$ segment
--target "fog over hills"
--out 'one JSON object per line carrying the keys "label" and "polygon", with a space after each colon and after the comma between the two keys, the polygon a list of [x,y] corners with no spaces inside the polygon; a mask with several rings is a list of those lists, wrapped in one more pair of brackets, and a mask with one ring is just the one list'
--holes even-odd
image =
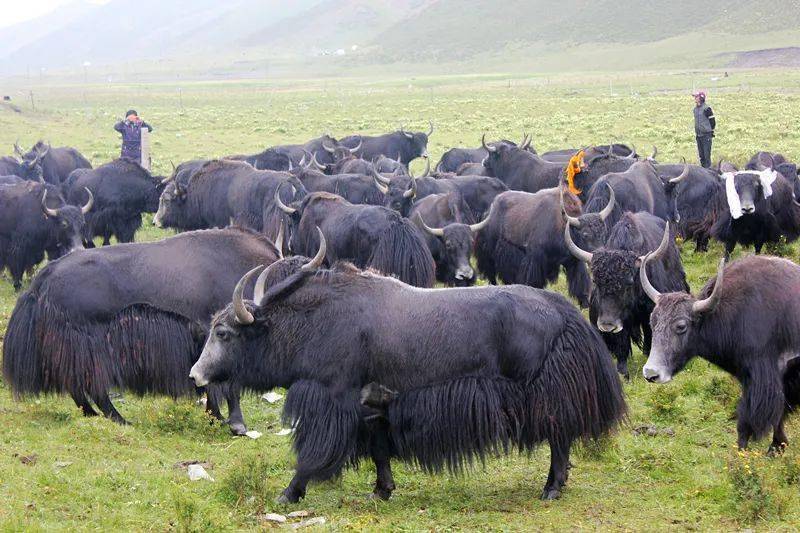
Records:
{"label": "fog over hills", "polygon": [[488,68],[511,64],[533,68],[557,68],[559,61],[582,68],[645,68],[651,66],[719,66],[720,60],[735,64],[736,57],[725,53],[800,45],[800,0],[728,0],[649,2],[642,0],[501,0],[249,0],[138,0],[112,0],[102,6],[78,0],[40,18],[0,30],[0,75],[79,69],[85,62],[110,68],[125,62],[137,62],[140,69],[166,62],[172,70],[246,71],[248,66],[275,60],[302,70],[324,66],[329,70],[354,65],[361,67],[401,64],[460,64]]}

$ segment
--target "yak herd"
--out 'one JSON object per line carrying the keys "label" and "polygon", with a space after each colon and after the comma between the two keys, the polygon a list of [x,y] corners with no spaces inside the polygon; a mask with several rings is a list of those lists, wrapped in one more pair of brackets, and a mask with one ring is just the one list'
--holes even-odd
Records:
{"label": "yak herd", "polygon": [[[18,299],[3,340],[3,375],[16,397],[67,393],[87,417],[99,414],[126,423],[110,400],[111,389],[176,397],[205,393],[208,413],[222,420],[221,402],[227,402],[227,422],[235,435],[248,432],[239,403],[241,392],[287,388],[283,419],[294,428],[296,474],[278,500],[290,504],[304,497],[308,482],[327,479],[366,458],[376,463],[375,497],[388,499],[395,487],[390,462],[395,457],[433,473],[459,470],[479,459],[548,444],[552,461],[541,498],[559,498],[567,479],[572,443],[611,433],[627,414],[620,375],[629,380],[628,362],[635,344],[648,356],[642,372],[649,382],[666,383],[697,355],[735,376],[742,386],[737,428],[740,447],[773,431],[772,453],[780,453],[787,443],[783,420],[800,402],[800,269],[792,261],[760,254],[764,244],[800,238],[800,182],[796,166],[779,153],[759,152],[741,170],[722,160],[715,169],[659,161],[657,150],[642,156],[632,146],[609,144],[538,153],[527,136],[519,144],[505,139],[447,151],[432,169],[427,151],[428,133],[401,130],[385,135],[322,136],[302,144],[273,146],[257,154],[182,162],[167,176],[155,176],[130,159],[118,159],[94,168],[77,150],[39,142],[26,152],[14,144],[15,156],[0,158],[0,270],[7,267],[17,291],[26,272],[33,279]],[[716,274],[695,297],[689,293],[676,236],[705,253],[712,238],[724,243],[725,255]],[[133,243],[144,213],[154,213],[153,223],[178,234],[153,243]],[[544,288],[556,280],[563,269],[571,301]],[[756,255],[725,264],[736,244],[755,247]],[[407,165],[421,156],[427,162],[423,175],[415,176]],[[46,253],[49,262],[32,275]]]}

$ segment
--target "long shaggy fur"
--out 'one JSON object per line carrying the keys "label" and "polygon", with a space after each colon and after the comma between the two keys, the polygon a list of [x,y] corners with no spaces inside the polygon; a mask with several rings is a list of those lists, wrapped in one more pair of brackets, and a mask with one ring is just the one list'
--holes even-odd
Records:
{"label": "long shaggy fur", "polygon": [[407,219],[401,219],[389,227],[388,231],[383,233],[371,254],[366,266],[396,277],[407,284],[419,287],[432,287],[435,280],[435,264],[428,248],[415,226]]}
{"label": "long shaggy fur", "polygon": [[59,393],[104,395],[109,388],[115,387],[130,390],[138,394],[159,393],[175,397],[192,393],[195,389],[186,377],[202,346],[202,336],[194,334],[194,326],[185,318],[144,305],[126,308],[111,321],[102,323],[76,320],[48,302],[46,298],[26,291],[19,299],[10,321],[4,344],[3,370],[6,381],[11,384],[16,396],[35,395],[42,393]]}

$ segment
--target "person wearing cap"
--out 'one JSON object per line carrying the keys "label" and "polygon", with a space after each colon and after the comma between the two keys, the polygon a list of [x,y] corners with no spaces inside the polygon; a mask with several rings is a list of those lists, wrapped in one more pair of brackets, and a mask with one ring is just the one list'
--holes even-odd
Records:
{"label": "person wearing cap", "polygon": [[696,138],[700,162],[703,167],[710,168],[711,164],[711,154],[712,142],[716,125],[716,121],[711,107],[706,104],[706,95],[703,91],[693,94],[695,100],[694,117]]}
{"label": "person wearing cap", "polygon": [[135,110],[128,110],[124,120],[120,121],[115,124],[114,129],[122,135],[121,157],[129,158],[141,164],[141,134],[142,128],[146,128],[150,132],[154,131],[152,127],[141,119]]}

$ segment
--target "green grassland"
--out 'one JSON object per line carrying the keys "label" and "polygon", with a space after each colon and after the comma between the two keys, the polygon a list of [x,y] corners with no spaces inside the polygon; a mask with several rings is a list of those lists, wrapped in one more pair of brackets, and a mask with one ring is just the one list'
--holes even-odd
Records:
{"label": "green grassland", "polygon": [[[492,459],[462,475],[429,476],[412,467],[395,463],[397,490],[390,502],[368,500],[375,468],[367,463],[336,480],[311,486],[305,502],[287,509],[271,502],[291,478],[293,461],[289,437],[278,436],[280,408],[250,394],[242,405],[249,427],[265,434],[258,440],[231,437],[226,428],[209,420],[194,400],[125,397],[115,402],[132,425],[121,427],[101,418],[85,419],[68,398],[49,397],[15,402],[7,385],[0,382],[0,530],[235,530],[273,527],[258,518],[262,513],[306,509],[326,518],[329,528],[385,530],[552,530],[575,529],[652,530],[738,530],[743,528],[796,531],[800,526],[800,421],[795,417],[786,428],[792,444],[781,458],[765,458],[766,442],[755,443],[751,454],[736,453],[734,412],[739,386],[726,375],[698,359],[666,386],[647,385],[639,375],[644,359],[637,350],[625,390],[631,415],[613,438],[576,449],[568,487],[560,501],[541,502],[538,498],[547,473],[548,451]],[[435,159],[450,146],[478,144],[480,136],[517,138],[530,131],[539,150],[615,140],[635,143],[643,152],[656,143],[663,162],[695,158],[689,90],[693,83],[712,89],[710,100],[720,125],[714,155],[742,163],[757,149],[780,150],[796,161],[800,152],[800,94],[796,90],[800,72],[734,72],[730,77],[711,82],[714,72],[536,77],[478,76],[375,81],[363,80],[223,83],[164,85],[33,87],[36,111],[27,103],[28,86],[12,92],[23,113],[0,107],[0,152],[10,153],[13,141],[30,144],[41,136],[56,145],[75,145],[97,165],[118,154],[118,138],[110,126],[127,109],[134,106],[154,127],[155,171],[167,174],[171,161],[255,151],[274,143],[301,141],[321,133],[380,132],[404,125],[423,129],[431,118],[437,127],[428,147]],[[722,250],[716,243],[708,254],[694,254],[692,245],[684,245],[682,254],[691,287],[696,290],[712,275]],[[0,332],[4,332],[16,297],[6,277],[0,281]],[[203,460],[215,482],[191,482],[176,462]],[[171,234],[151,227],[149,214],[137,240],[155,240]],[[788,258],[798,260],[797,245],[780,249]],[[636,428],[654,425],[656,436]],[[551,289],[565,292],[563,281]]]}

